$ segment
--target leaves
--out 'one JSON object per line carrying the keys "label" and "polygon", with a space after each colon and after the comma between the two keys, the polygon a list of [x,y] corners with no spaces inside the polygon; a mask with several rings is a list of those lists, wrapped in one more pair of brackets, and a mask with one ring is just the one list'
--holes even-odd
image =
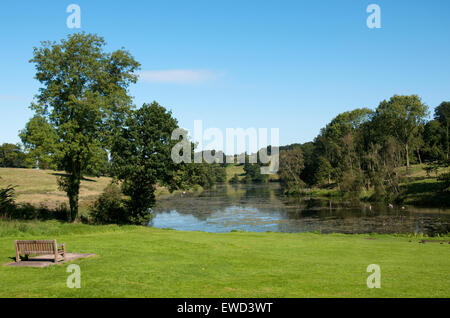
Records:
{"label": "leaves", "polygon": [[171,149],[178,142],[171,139],[172,131],[179,127],[177,122],[168,111],[157,103],[145,104],[140,108],[131,112],[126,121],[126,125],[122,127],[114,142],[111,153],[113,164],[113,170],[117,178],[123,181],[122,187],[123,193],[131,198],[126,203],[129,222],[137,224],[146,224],[150,219],[149,209],[153,206],[155,199],[154,192],[156,184],[166,185],[171,189],[176,188],[178,166],[171,160]]}
{"label": "leaves", "polygon": [[[111,53],[104,52],[105,42],[103,38],[93,34],[75,33],[57,43],[53,42],[42,42],[41,48],[34,48],[33,57],[30,61],[35,64],[36,70],[35,78],[43,84],[36,97],[37,103],[32,104],[31,108],[35,110],[38,116],[46,117],[56,135],[54,149],[55,159],[69,175],[64,182],[69,199],[71,210],[72,220],[78,215],[78,203],[79,182],[84,174],[99,174],[107,159],[106,150],[131,109],[131,99],[128,95],[128,86],[137,80],[135,72],[139,67],[139,63],[126,51],[122,49]],[[42,131],[34,129],[30,133],[31,125],[29,130],[24,132],[24,139],[30,146],[42,144],[38,138]],[[49,151],[41,149],[34,155],[41,156]]]}

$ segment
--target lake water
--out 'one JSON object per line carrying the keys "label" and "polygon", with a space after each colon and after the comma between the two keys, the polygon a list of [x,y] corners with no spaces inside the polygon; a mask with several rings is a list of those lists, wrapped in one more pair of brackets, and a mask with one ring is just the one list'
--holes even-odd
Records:
{"label": "lake water", "polygon": [[375,205],[366,203],[354,202],[341,202],[303,197],[288,197],[283,195],[278,184],[271,183],[260,185],[224,185],[195,194],[176,194],[159,200],[153,210],[154,218],[149,225],[158,228],[171,228],[176,230],[218,232],[228,232],[233,230],[263,232],[269,231],[280,232],[285,232],[360,233],[420,233],[433,235],[450,232],[450,209],[442,209],[421,208],[409,206],[389,208],[386,204]]}

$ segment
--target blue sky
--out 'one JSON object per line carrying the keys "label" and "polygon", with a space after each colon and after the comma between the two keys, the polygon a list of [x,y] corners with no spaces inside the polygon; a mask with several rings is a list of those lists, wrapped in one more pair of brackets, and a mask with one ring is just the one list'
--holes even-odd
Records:
{"label": "blue sky", "polygon": [[[280,128],[280,144],[311,141],[318,133],[320,129],[340,112],[360,107],[376,108],[380,101],[396,94],[418,94],[431,109],[444,100],[450,100],[450,1],[391,1],[322,1],[252,1],[248,0],[180,1],[19,1],[4,3],[0,10],[0,36],[2,47],[0,54],[0,142],[19,142],[18,132],[32,115],[28,107],[40,85],[34,78],[34,66],[28,62],[32,55],[32,48],[44,40],[58,40],[70,33],[81,31],[96,33],[104,37],[110,51],[124,47],[131,52],[142,65],[142,78],[130,90],[137,106],[155,100],[172,111],[182,127],[192,129],[194,120],[202,119],[204,128],[216,127],[221,129],[238,127]],[[81,7],[81,29],[68,29],[66,7],[73,2]],[[373,2],[381,7],[381,29],[368,29],[366,7]]]}

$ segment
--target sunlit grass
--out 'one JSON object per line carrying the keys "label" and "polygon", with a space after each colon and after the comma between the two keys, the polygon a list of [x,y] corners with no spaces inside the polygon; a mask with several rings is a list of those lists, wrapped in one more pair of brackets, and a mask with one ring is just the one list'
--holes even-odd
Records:
{"label": "sunlit grass", "polygon": [[[37,207],[43,205],[49,208],[54,208],[59,206],[63,203],[68,204],[68,199],[65,192],[59,190],[57,180],[58,177],[64,174],[64,172],[49,170],[22,169],[16,168],[0,168],[0,188],[9,185],[15,186],[16,200],[17,203],[28,203]],[[80,208],[85,209],[98,197],[106,186],[111,182],[111,178],[105,177],[96,178],[94,177],[87,177],[81,182],[80,195]]]}
{"label": "sunlit grass", "polygon": [[[237,232],[222,234],[195,232],[183,232],[131,226],[90,226],[79,224],[62,224],[55,222],[33,222],[21,226],[19,221],[13,225],[0,222],[0,232],[7,235],[0,238],[0,262],[5,263],[10,262],[15,254],[13,240],[18,238],[37,239],[54,239],[66,243],[69,252],[96,253],[98,257],[76,260],[81,269],[81,289],[66,288],[67,264],[40,268],[28,268],[0,267],[0,297],[450,297],[449,256],[450,244],[428,243],[419,245],[418,238],[405,236],[383,235],[369,235],[258,233]],[[369,275],[366,271],[368,264],[378,264],[381,268],[381,289],[369,289],[365,282]]]}

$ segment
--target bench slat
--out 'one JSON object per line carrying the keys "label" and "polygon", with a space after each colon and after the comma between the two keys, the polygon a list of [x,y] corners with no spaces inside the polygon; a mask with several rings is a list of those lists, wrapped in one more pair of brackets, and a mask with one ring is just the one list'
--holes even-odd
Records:
{"label": "bench slat", "polygon": [[16,260],[19,261],[19,255],[22,254],[28,255],[33,254],[33,255],[52,254],[55,256],[55,263],[56,261],[56,256],[60,254],[65,256],[65,245],[61,244],[62,250],[58,249],[58,244],[57,246],[56,240],[15,240]]}

